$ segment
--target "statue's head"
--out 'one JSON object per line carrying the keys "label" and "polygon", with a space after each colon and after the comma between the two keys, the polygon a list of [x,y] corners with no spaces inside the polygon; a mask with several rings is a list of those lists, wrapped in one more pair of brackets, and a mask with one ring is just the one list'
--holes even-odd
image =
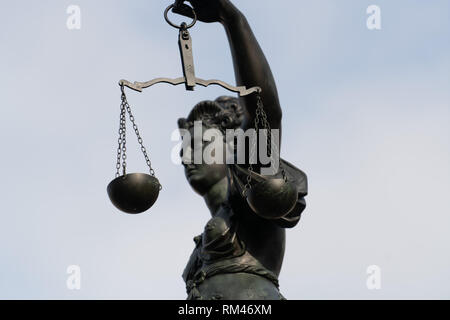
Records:
{"label": "statue's head", "polygon": [[[240,127],[243,119],[244,111],[238,102],[238,98],[222,96],[213,101],[203,101],[194,106],[187,118],[182,118],[178,120],[178,125],[180,129],[189,130],[191,141],[191,145],[188,149],[188,154],[183,154],[183,149],[181,152],[182,162],[184,166],[186,178],[194,190],[201,195],[206,194],[211,187],[226,177],[227,168],[226,167],[226,144],[225,137],[227,129],[236,129]],[[211,142],[204,139],[195,139],[194,132],[194,123],[201,120],[203,133],[209,129],[215,129],[219,130],[224,138],[221,142],[223,147],[223,158],[209,165],[203,161],[201,164],[194,164],[194,151],[201,151],[202,155],[206,148]],[[186,163],[186,159],[190,159],[191,164]],[[218,142],[214,142],[216,146]]]}

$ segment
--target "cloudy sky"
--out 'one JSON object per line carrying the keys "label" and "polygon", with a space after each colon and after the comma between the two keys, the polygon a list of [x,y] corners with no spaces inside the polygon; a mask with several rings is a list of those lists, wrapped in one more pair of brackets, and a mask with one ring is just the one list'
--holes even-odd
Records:
{"label": "cloudy sky", "polygon": [[[282,293],[289,299],[385,299],[450,298],[450,174],[449,170],[450,154],[450,7],[448,0],[377,0],[259,1],[233,0],[249,20],[267,56],[276,79],[284,114],[282,156],[302,169],[309,175],[310,193],[300,226],[288,231],[286,256],[280,279]],[[192,238],[201,232],[209,214],[202,199],[194,194],[186,182],[181,167],[171,163],[171,152],[176,143],[170,140],[178,117],[185,116],[196,102],[228,93],[218,88],[201,88],[189,93],[181,86],[160,85],[142,93],[130,92],[128,96],[158,176],[164,187],[157,204],[146,214],[131,216],[119,213],[107,198],[106,187],[114,174],[120,95],[117,82],[121,79],[144,81],[157,77],[181,77],[176,30],[166,24],[161,13],[172,1],[91,1],[0,1],[0,27],[1,156],[2,182],[0,186],[0,299],[45,299],[185,299],[185,290],[181,275],[193,247]],[[197,76],[205,79],[217,78],[234,84],[232,63],[225,34],[221,25],[198,23],[192,31]],[[146,167],[133,136],[129,135],[129,169],[143,172]],[[366,27],[366,7],[375,4],[381,8],[382,29],[369,31]],[[81,290],[68,290],[66,267],[77,264],[81,269]],[[381,290],[367,290],[367,267],[375,264],[381,268]],[[68,30],[66,9],[73,4],[81,8],[81,30]]]}

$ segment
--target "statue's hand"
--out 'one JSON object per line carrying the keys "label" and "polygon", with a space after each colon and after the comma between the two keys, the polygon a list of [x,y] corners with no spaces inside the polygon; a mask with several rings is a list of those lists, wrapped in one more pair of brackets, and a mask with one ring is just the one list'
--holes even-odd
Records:
{"label": "statue's hand", "polygon": [[[211,22],[222,22],[224,18],[224,11],[225,5],[230,4],[229,0],[188,0],[194,9],[198,20],[204,22],[210,23]],[[183,3],[185,1],[180,1],[181,5],[174,7],[173,12],[183,15],[187,17],[193,18],[192,9],[187,5]]]}

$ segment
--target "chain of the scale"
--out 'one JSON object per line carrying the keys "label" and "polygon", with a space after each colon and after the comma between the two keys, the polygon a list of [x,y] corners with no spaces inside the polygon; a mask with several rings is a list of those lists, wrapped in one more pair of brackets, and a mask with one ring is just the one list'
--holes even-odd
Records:
{"label": "chain of the scale", "polygon": [[143,144],[143,140],[141,136],[137,125],[124,91],[124,87],[122,85],[121,90],[122,93],[121,98],[121,112],[120,121],[119,138],[118,142],[119,144],[118,151],[116,169],[117,167],[116,177],[120,176],[120,161],[122,155],[122,162],[123,174],[126,174],[126,135],[126,111],[128,114],[139,143],[142,154],[143,153],[147,166],[149,167],[150,175],[154,177],[155,173],[148,155],[147,150]]}
{"label": "chain of the scale", "polygon": [[122,90],[121,105],[119,132],[118,145],[117,153],[116,174],[116,178],[120,176],[120,169],[122,166],[124,176],[126,173],[126,168],[127,164],[126,162],[127,158],[126,153],[126,104],[126,96]]}
{"label": "chain of the scale", "polygon": [[[272,143],[271,127],[268,121],[266,111],[265,113],[264,107],[260,93],[258,91],[257,96],[257,105],[256,114],[254,122],[254,126],[257,136],[261,138],[261,134],[260,129],[265,129],[267,134],[266,138],[268,143],[266,145],[268,149],[267,153],[270,158],[273,156],[279,156],[279,151],[277,142]],[[251,173],[254,172],[253,164],[251,162],[255,155],[257,148],[257,143],[258,139],[254,139],[250,151],[250,162],[248,168],[249,174],[247,175],[247,179],[246,183],[244,187],[243,194],[245,196],[250,188],[252,180]],[[284,169],[280,162],[281,172],[284,179],[287,180],[287,177]]]}

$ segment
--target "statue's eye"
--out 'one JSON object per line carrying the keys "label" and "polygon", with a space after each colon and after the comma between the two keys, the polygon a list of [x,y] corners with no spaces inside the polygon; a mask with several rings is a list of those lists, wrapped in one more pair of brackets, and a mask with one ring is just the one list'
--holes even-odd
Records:
{"label": "statue's eye", "polygon": [[227,127],[231,124],[232,120],[231,117],[227,116],[226,116],[222,119],[221,123],[222,127]]}

